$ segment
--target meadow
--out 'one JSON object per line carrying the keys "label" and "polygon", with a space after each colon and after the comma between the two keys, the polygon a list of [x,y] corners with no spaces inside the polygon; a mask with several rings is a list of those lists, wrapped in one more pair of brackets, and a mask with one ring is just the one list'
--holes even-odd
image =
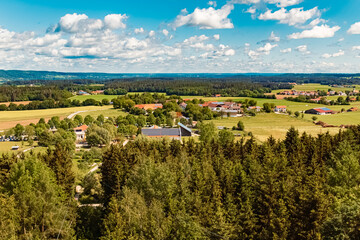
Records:
{"label": "meadow", "polygon": [[287,130],[292,127],[294,127],[301,132],[306,132],[314,136],[321,133],[326,133],[328,130],[332,135],[338,132],[340,128],[323,128],[320,126],[315,125],[309,120],[299,118],[299,119],[292,116],[282,114],[268,113],[261,113],[253,117],[234,117],[211,120],[206,122],[213,122],[217,127],[220,126],[230,128],[237,125],[238,121],[243,121],[245,128],[245,132],[251,132],[256,139],[260,141],[265,141],[268,137],[272,136],[277,139],[281,139],[285,138]]}
{"label": "meadow", "polygon": [[[305,114],[303,118],[296,118],[293,116],[272,113],[270,114],[261,113],[254,117],[227,118],[212,120],[216,125],[231,128],[236,125],[239,120],[244,122],[247,132],[251,132],[258,140],[263,141],[271,135],[277,138],[283,138],[287,130],[292,126],[296,127],[300,132],[305,131],[314,135],[328,131],[331,133],[339,132],[339,128],[323,128],[314,124],[312,119],[315,115]],[[25,125],[36,122],[41,118],[49,119],[53,116],[58,116],[64,118],[73,113],[77,112],[82,116],[90,115],[95,118],[101,114],[107,117],[125,116],[127,113],[113,108],[110,104],[109,106],[92,106],[68,108],[39,110],[0,112],[0,129],[7,129],[13,127],[18,123]],[[360,109],[360,102],[354,102],[349,105],[336,105],[332,106],[288,101],[283,99],[248,98],[244,97],[213,97],[191,96],[182,96],[183,99],[202,99],[205,101],[242,101],[246,99],[251,99],[257,101],[257,106],[263,106],[264,103],[272,103],[276,105],[285,105],[293,114],[297,111],[301,112],[313,108],[326,107],[339,112],[343,109],[347,110],[351,107],[356,107]],[[316,116],[318,121],[322,121],[326,123],[338,126],[343,125],[355,125],[360,124],[360,111],[358,112],[349,112],[339,113],[334,115]],[[296,85],[294,89],[307,91],[316,90],[327,90],[330,86],[315,84]],[[110,100],[117,97],[117,95],[87,95],[85,96],[75,96],[71,98],[83,101],[89,98],[93,98],[100,101],[105,98]],[[331,88],[337,91],[339,89],[346,90],[345,88]],[[336,95],[330,99],[337,99]]]}

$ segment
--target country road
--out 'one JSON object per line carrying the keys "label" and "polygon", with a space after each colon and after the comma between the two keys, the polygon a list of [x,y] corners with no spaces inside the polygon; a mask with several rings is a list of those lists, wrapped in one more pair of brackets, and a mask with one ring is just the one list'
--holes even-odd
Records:
{"label": "country road", "polygon": [[71,119],[76,115],[80,113],[87,112],[90,110],[86,110],[84,111],[80,111],[73,113],[66,117],[69,119]]}

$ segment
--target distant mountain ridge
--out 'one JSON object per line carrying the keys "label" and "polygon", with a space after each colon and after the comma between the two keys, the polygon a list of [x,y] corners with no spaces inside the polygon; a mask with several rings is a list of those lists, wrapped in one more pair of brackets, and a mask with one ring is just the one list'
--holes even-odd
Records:
{"label": "distant mountain ridge", "polygon": [[13,81],[20,80],[18,81],[27,80],[66,80],[80,79],[103,80],[113,79],[134,78],[238,78],[249,77],[253,76],[255,77],[264,76],[271,77],[278,76],[287,77],[285,76],[299,78],[312,76],[317,77],[321,76],[344,77],[351,78],[360,76],[359,74],[336,74],[316,73],[312,74],[270,73],[97,73],[75,72],[66,72],[44,71],[20,70],[0,70],[0,82]]}

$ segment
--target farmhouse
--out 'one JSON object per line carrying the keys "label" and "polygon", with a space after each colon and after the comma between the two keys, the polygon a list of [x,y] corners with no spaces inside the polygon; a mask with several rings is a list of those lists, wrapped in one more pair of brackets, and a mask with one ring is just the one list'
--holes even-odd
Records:
{"label": "farmhouse", "polygon": [[155,127],[143,129],[141,131],[143,135],[153,138],[158,138],[167,137],[178,140],[181,140],[181,137],[186,136],[192,136],[192,132],[191,129],[180,123],[178,123],[179,127],[180,128],[165,128]]}
{"label": "farmhouse", "polygon": [[78,127],[73,129],[76,135],[76,141],[85,141],[86,139],[86,131],[88,128],[88,126],[86,125],[82,125]]}
{"label": "farmhouse", "polygon": [[287,107],[285,106],[276,106],[274,110],[276,113],[286,113],[287,109]]}
{"label": "farmhouse", "polygon": [[334,111],[330,110],[329,108],[323,107],[321,108],[316,108],[305,111],[306,114],[310,114],[323,115],[334,114]]}
{"label": "farmhouse", "polygon": [[346,111],[349,112],[353,112],[358,111],[358,108],[354,107],[351,107],[351,108]]}
{"label": "farmhouse", "polygon": [[259,112],[261,111],[261,107],[259,106],[251,106],[247,108],[248,111],[252,111]]}
{"label": "farmhouse", "polygon": [[95,90],[97,91],[92,91],[91,94],[94,95],[103,94],[104,92],[104,90]]}
{"label": "farmhouse", "polygon": [[142,109],[147,110],[149,109],[154,110],[158,108],[161,108],[162,110],[163,106],[162,104],[139,104],[141,105],[136,105],[133,107]]}

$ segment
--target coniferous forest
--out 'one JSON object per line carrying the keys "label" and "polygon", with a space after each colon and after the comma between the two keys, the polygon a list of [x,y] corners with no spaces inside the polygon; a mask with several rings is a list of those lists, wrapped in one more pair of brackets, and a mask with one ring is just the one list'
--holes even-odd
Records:
{"label": "coniferous forest", "polygon": [[360,233],[360,153],[360,127],[353,127],[336,135],[322,134],[315,137],[297,132],[294,128],[289,129],[285,139],[280,141],[270,137],[265,143],[258,143],[252,138],[235,142],[232,135],[225,130],[218,132],[210,131],[197,142],[191,139],[182,142],[174,140],[152,140],[140,137],[123,147],[122,144],[113,145],[104,150],[100,170],[100,206],[77,205],[74,200],[74,178],[70,151],[65,144],[59,144],[44,155],[32,153],[30,157],[3,155],[0,159],[0,239],[297,239],[360,239]]}

